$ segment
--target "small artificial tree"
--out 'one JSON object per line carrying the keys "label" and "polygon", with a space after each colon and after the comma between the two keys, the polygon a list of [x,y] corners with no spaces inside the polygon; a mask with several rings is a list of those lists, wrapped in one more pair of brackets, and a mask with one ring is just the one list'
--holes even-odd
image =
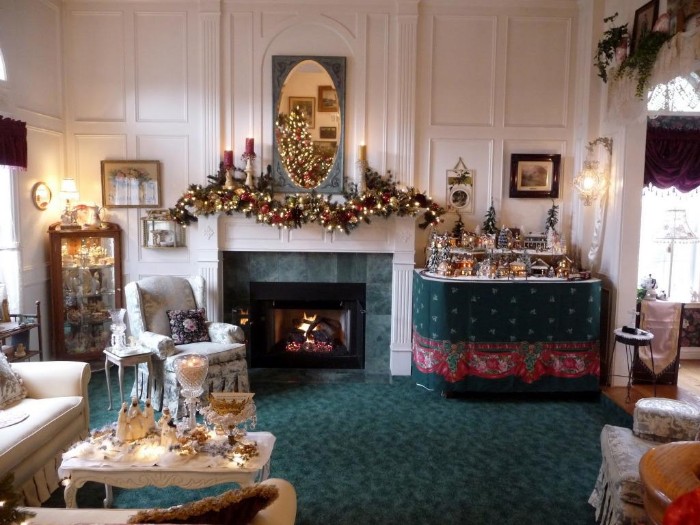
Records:
{"label": "small artificial tree", "polygon": [[490,206],[487,211],[483,224],[483,233],[488,234],[494,234],[498,232],[498,229],[496,225],[496,214],[492,199]]}
{"label": "small artificial tree", "polygon": [[0,525],[10,525],[22,523],[36,514],[19,508],[21,500],[20,496],[13,487],[14,473],[9,473],[0,479]]}
{"label": "small artificial tree", "polygon": [[452,235],[456,238],[461,239],[462,235],[464,231],[464,224],[462,220],[461,215],[458,214],[458,219],[454,226],[452,230]]}
{"label": "small artificial tree", "polygon": [[545,220],[545,233],[548,233],[550,229],[556,233],[556,226],[559,222],[558,215],[558,205],[554,204],[554,202],[552,199],[552,207],[548,210],[546,219]]}

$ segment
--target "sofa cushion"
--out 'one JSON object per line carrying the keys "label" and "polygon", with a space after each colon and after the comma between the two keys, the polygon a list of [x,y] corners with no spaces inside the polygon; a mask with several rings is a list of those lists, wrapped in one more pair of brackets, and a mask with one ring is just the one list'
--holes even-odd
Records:
{"label": "sofa cushion", "polygon": [[614,490],[622,501],[638,505],[643,505],[642,486],[639,473],[639,463],[643,454],[655,445],[636,436],[630,428],[605,425],[601,433],[601,449],[607,481],[610,485],[609,490]]}
{"label": "sofa cushion", "polygon": [[213,497],[207,497],[197,501],[165,509],[152,509],[139,512],[130,518],[128,523],[132,524],[141,523],[174,523],[248,525],[258,512],[266,507],[278,497],[279,493],[277,487],[270,485],[253,485],[253,486],[235,490],[230,490],[219,496]]}
{"label": "sofa cushion", "polygon": [[18,402],[26,397],[27,391],[23,384],[21,377],[14,371],[3,352],[0,352],[0,408],[5,408]]}
{"label": "sofa cushion", "polygon": [[16,413],[28,413],[29,417],[14,425],[5,428],[0,431],[0,472],[9,472],[20,462],[31,456],[34,452],[51,443],[60,432],[74,421],[82,419],[83,403],[83,398],[79,396],[62,397],[41,399],[26,398],[4,411],[9,415]]}
{"label": "sofa cushion", "polygon": [[206,323],[205,310],[201,309],[173,310],[168,310],[167,313],[169,319],[171,334],[174,344],[177,345],[210,341]]}

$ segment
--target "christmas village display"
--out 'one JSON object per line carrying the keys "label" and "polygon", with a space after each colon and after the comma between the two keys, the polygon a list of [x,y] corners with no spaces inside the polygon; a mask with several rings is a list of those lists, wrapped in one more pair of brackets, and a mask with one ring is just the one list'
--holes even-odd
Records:
{"label": "christmas village display", "polygon": [[176,423],[168,407],[164,407],[160,417],[157,421],[149,398],[142,409],[136,396],[132,398],[131,404],[123,403],[116,422],[91,432],[88,438],[76,444],[64,454],[64,458],[77,458],[87,460],[133,464],[178,464],[192,460],[201,453],[216,458],[218,462],[244,468],[248,461],[259,456],[258,443],[246,437],[248,428],[255,428],[257,417],[252,393],[210,393],[208,405],[200,409],[204,422],[192,426],[187,417]]}
{"label": "christmas village display", "polygon": [[481,227],[477,226],[476,231],[467,231],[460,217],[451,232],[441,233],[434,230],[431,234],[427,249],[426,274],[448,278],[525,279],[532,277],[577,280],[590,278],[590,272],[577,269],[567,254],[566,240],[556,229],[558,222],[558,206],[553,203],[547,214],[544,233],[525,233],[518,228],[497,228],[495,208],[491,202]]}

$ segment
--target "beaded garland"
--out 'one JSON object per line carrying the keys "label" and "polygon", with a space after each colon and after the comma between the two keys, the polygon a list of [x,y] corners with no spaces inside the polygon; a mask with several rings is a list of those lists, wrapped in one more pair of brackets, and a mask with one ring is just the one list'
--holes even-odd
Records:
{"label": "beaded garland", "polygon": [[299,228],[308,223],[316,223],[329,230],[339,230],[349,234],[363,222],[369,224],[373,216],[387,218],[395,214],[399,216],[416,216],[423,210],[422,222],[418,226],[423,229],[438,223],[445,210],[424,193],[418,191],[414,188],[400,188],[390,173],[384,178],[368,166],[364,174],[367,190],[359,192],[356,184],[351,184],[349,190],[343,191],[344,202],[331,202],[331,196],[325,198],[313,192],[305,194],[287,194],[282,201],[274,198],[270,186],[270,170],[261,176],[255,188],[244,185],[229,188],[224,184],[226,172],[222,165],[217,175],[208,177],[211,181],[207,186],[191,185],[170,210],[173,219],[185,226],[197,221],[200,215],[244,213],[247,217],[254,217],[256,222],[284,228]]}

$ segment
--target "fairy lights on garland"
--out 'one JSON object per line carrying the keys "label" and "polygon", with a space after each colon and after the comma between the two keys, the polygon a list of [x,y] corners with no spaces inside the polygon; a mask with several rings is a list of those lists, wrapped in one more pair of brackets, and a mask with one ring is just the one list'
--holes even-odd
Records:
{"label": "fairy lights on garland", "polygon": [[314,192],[302,194],[288,194],[281,200],[275,199],[270,188],[270,166],[267,174],[263,174],[255,188],[244,185],[229,188],[224,184],[226,172],[222,166],[217,175],[208,177],[212,183],[205,186],[193,185],[180,197],[175,206],[169,210],[174,220],[185,226],[197,221],[197,217],[204,215],[241,213],[250,218],[255,218],[257,222],[290,229],[299,228],[306,224],[315,223],[329,230],[339,230],[348,234],[363,223],[370,224],[372,217],[417,216],[422,212],[421,228],[437,224],[446,210],[433,202],[431,198],[413,188],[400,188],[389,172],[385,178],[369,167],[365,171],[366,191],[359,193],[356,185],[352,184],[349,191],[343,192],[344,202],[331,202],[331,196],[323,197]]}

